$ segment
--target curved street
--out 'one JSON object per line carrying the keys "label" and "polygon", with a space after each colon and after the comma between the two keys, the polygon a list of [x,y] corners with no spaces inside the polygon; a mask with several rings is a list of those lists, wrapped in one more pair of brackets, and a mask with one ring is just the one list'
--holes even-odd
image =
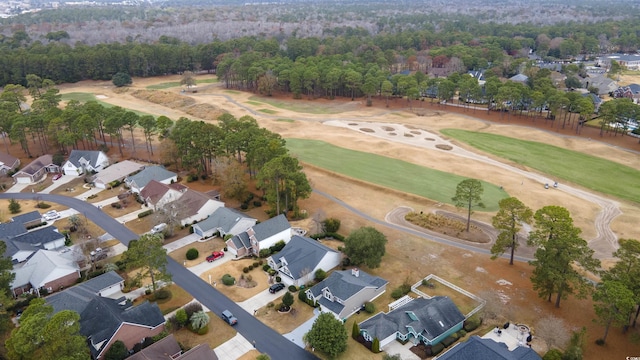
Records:
{"label": "curved street", "polygon": [[[235,303],[187,269],[168,257],[167,269],[172,275],[174,282],[190,294],[203,305],[216,314],[220,314],[223,310],[228,309],[238,318],[238,324],[233,328],[250,341],[255,341],[257,350],[268,355],[273,359],[287,360],[292,359],[318,359],[314,355],[299,347],[255,318]],[[127,246],[131,240],[138,239],[139,236],[117,221],[106,214],[90,203],[77,199],[60,195],[32,193],[1,193],[0,199],[36,199],[53,202],[73,208]]]}

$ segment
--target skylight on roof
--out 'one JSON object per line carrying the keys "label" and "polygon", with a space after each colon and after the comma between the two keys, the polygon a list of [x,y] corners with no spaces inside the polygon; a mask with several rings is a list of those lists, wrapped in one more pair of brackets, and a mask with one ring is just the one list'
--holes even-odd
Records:
{"label": "skylight on roof", "polygon": [[418,321],[418,319],[416,315],[411,311],[407,311],[406,313],[410,318],[410,319],[414,321]]}

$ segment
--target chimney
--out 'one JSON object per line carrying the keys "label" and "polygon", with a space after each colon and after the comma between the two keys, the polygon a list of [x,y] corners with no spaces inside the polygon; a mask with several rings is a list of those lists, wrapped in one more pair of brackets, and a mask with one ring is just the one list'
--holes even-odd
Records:
{"label": "chimney", "polygon": [[357,268],[353,268],[352,271],[352,275],[356,277],[359,277],[359,269]]}

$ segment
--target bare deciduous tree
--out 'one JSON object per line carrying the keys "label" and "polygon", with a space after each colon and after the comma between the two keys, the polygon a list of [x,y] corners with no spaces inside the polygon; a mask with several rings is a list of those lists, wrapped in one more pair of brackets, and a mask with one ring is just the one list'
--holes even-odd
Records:
{"label": "bare deciduous tree", "polygon": [[535,335],[544,340],[548,348],[563,348],[569,340],[570,336],[569,330],[562,319],[551,316],[540,318],[535,326]]}

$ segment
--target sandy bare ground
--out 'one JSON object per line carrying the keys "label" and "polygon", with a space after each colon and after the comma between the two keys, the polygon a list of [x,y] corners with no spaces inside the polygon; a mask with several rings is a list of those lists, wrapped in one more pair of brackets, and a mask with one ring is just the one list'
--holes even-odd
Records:
{"label": "sandy bare ground", "polygon": [[[526,127],[492,124],[474,119],[471,115],[449,114],[443,111],[423,110],[420,116],[405,110],[364,107],[360,101],[340,103],[343,113],[328,115],[300,113],[270,106],[266,103],[255,105],[251,94],[226,91],[221,84],[211,84],[200,87],[197,94],[183,94],[193,98],[198,102],[216,105],[237,117],[249,115],[257,119],[260,125],[287,138],[319,139],[341,147],[374,153],[469,177],[479,178],[504,187],[509,194],[518,198],[534,210],[552,204],[566,207],[571,213],[576,225],[580,227],[599,258],[609,258],[616,247],[618,237],[640,238],[640,232],[634,224],[640,213],[636,204],[615,201],[573,185],[561,183],[558,189],[544,190],[543,183],[554,183],[553,179],[516,164],[507,163],[450,141],[440,136],[438,130],[445,128],[461,128],[474,131],[483,131],[523,139],[543,142],[578,151],[582,151],[636,168],[640,168],[640,161],[637,154],[594,141],[576,139]],[[182,116],[194,119],[189,115],[177,110],[139,100],[126,93],[116,93],[109,82],[85,82],[66,86],[60,92],[89,92],[100,95],[101,101],[141,111],[168,116],[174,120]],[[379,219],[385,220],[385,215],[406,203],[400,202],[391,207],[380,204],[372,205],[369,196],[352,197],[349,204]],[[175,77],[134,80],[134,88],[143,88],[151,84],[180,80]],[[459,211],[451,206],[424,201],[426,211],[438,210]],[[491,213],[475,213],[474,219],[490,223]],[[318,106],[332,106],[332,101],[317,99],[312,101]],[[354,185],[350,191],[362,194],[371,190]],[[317,172],[307,172],[313,184],[318,184]],[[436,148],[438,144],[452,146],[447,151]],[[162,90],[180,93],[180,87]],[[258,109],[270,109],[272,114],[262,113]],[[277,121],[282,118],[295,120],[291,122]]]}

